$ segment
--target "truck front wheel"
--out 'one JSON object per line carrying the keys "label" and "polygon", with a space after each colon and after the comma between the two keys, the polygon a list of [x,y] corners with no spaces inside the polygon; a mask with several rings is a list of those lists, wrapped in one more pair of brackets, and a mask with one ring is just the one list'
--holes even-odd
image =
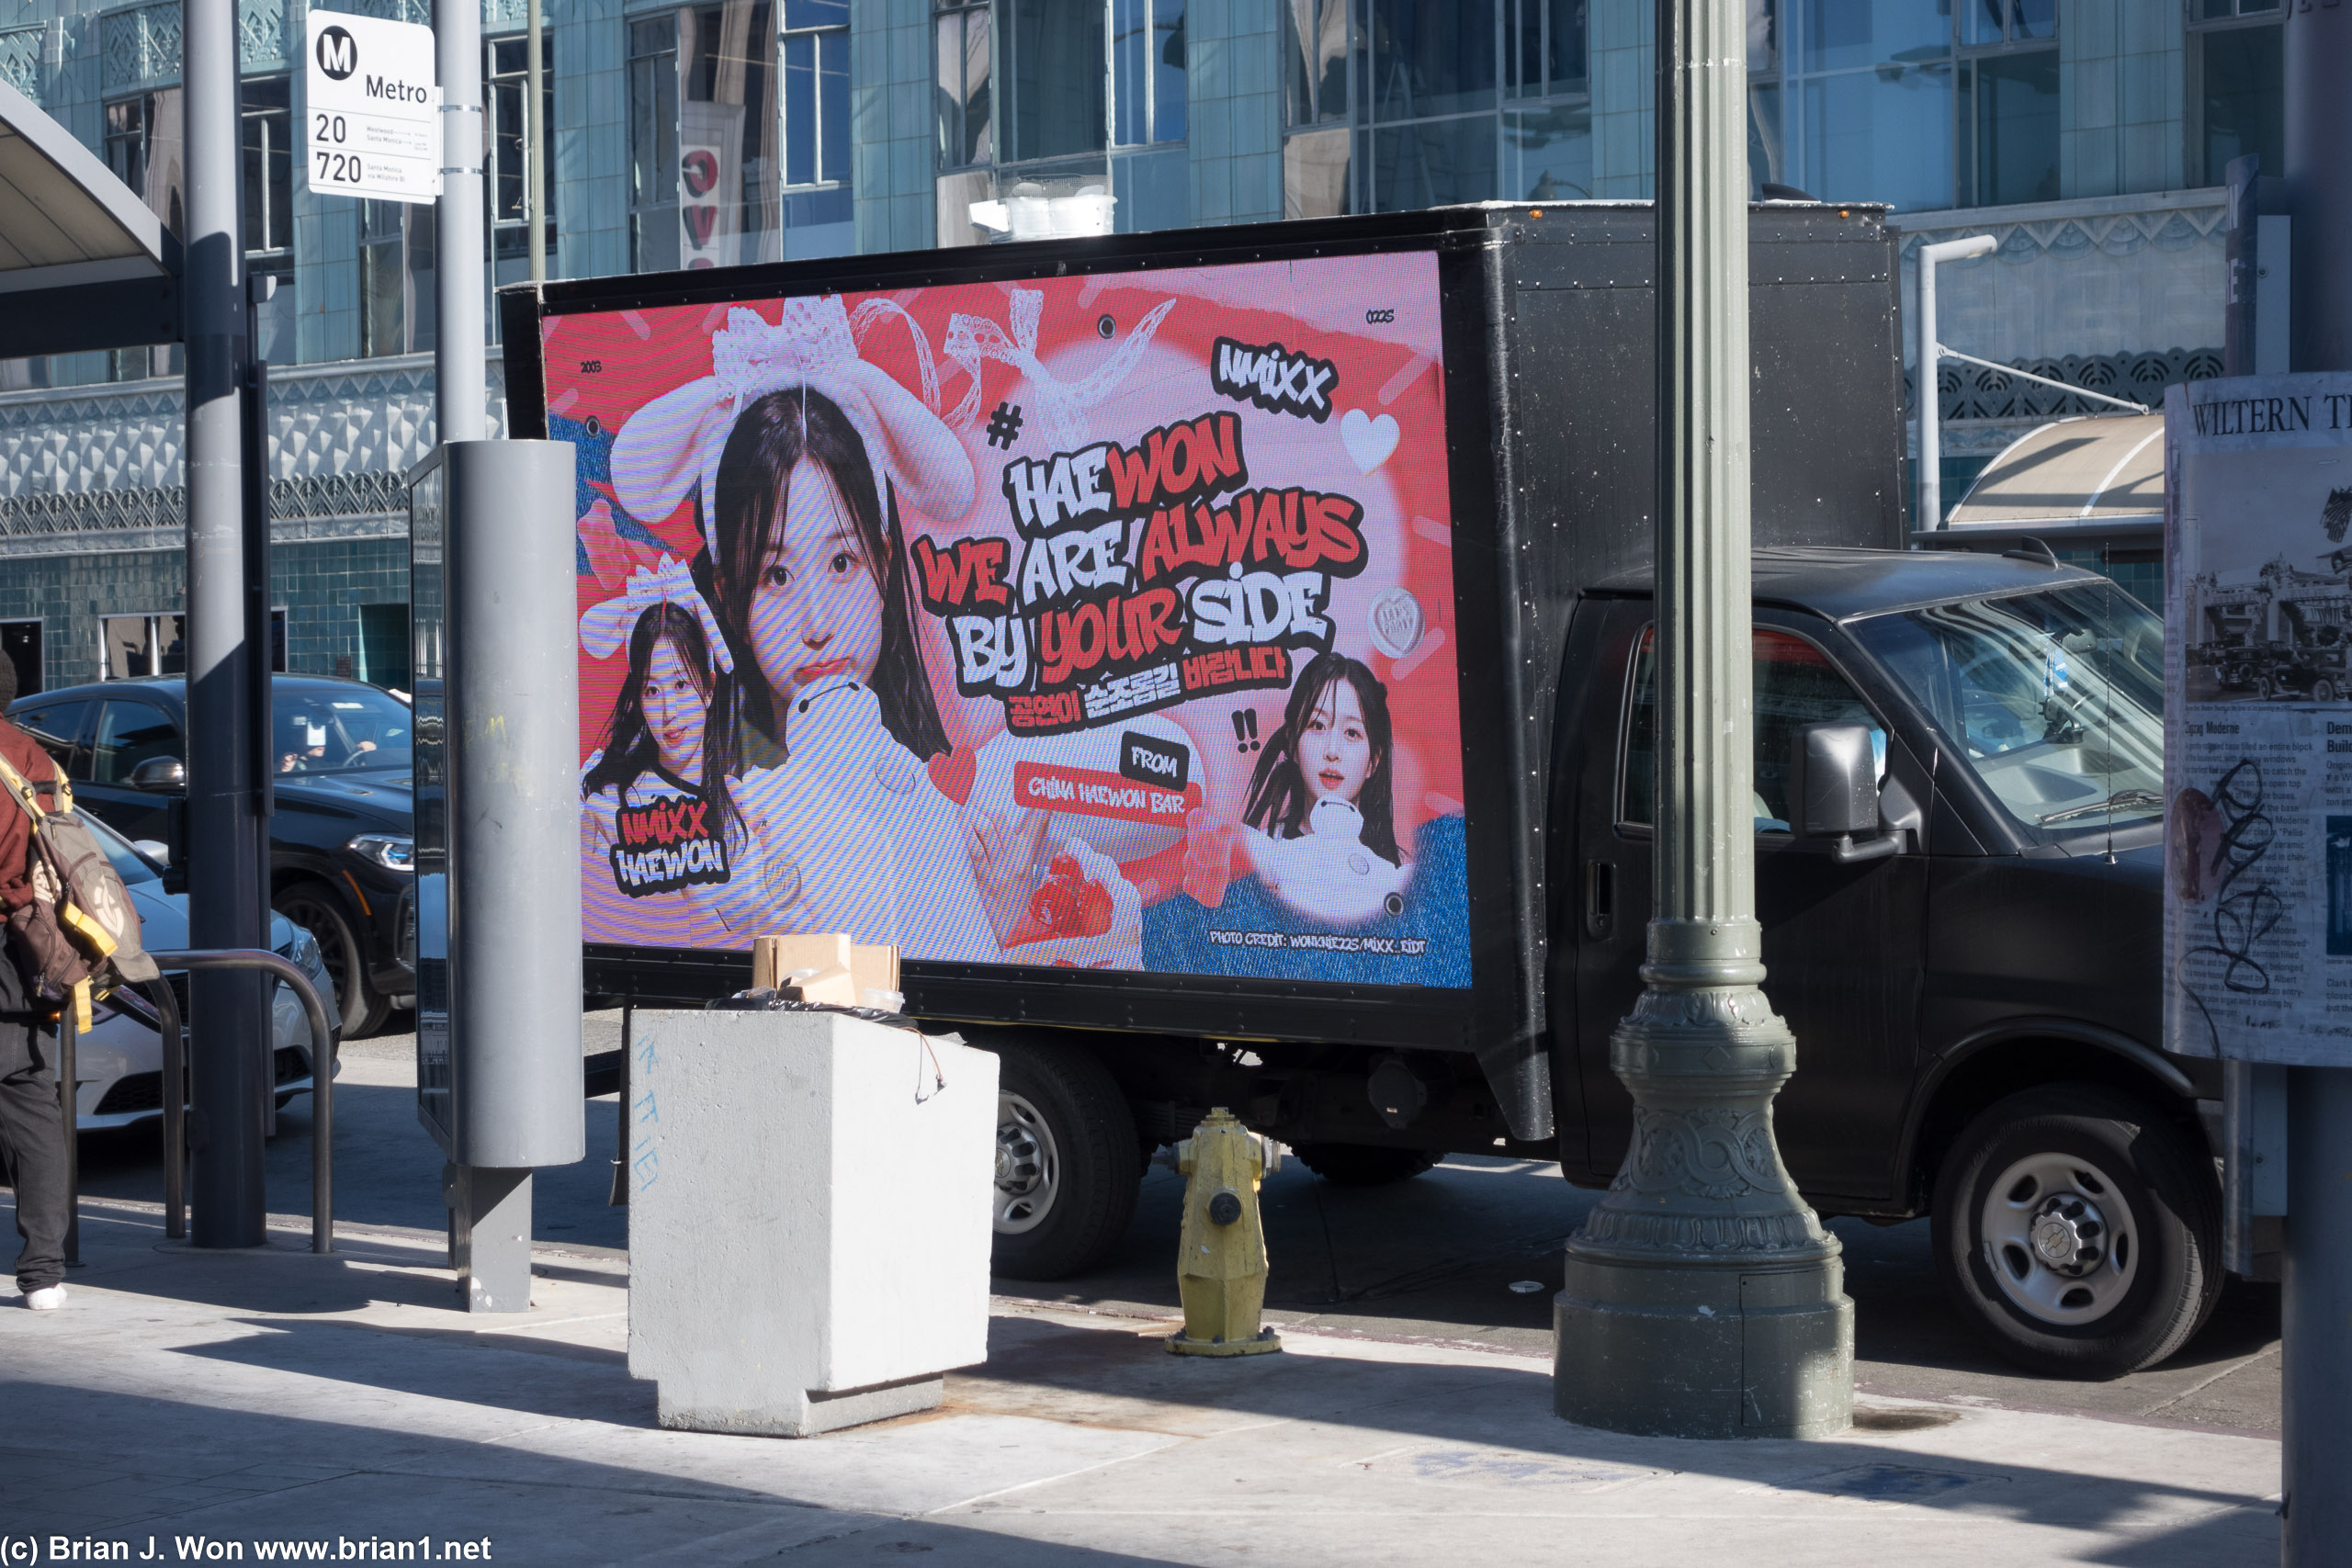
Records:
{"label": "truck front wheel", "polygon": [[1971,1122],[1946,1156],[1936,1185],[1932,1218],[1933,1249],[1946,1289],[1983,1336],[2007,1358],[2036,1372],[2071,1378],[2110,1378],[2154,1365],[2177,1350],[2200,1327],[2218,1297],[2222,1280],[2219,1192],[2209,1170],[2181,1130],[2141,1100],[2104,1089],[2067,1084],[2031,1089],[1997,1102]]}
{"label": "truck front wheel", "polygon": [[968,1041],[994,1052],[1001,1061],[994,1204],[993,1272],[1009,1279],[1041,1281],[1061,1279],[1090,1268],[1117,1244],[1133,1217],[1142,1169],[1136,1122],[1116,1080],[1091,1054],[1067,1043],[997,1035],[967,1030]]}

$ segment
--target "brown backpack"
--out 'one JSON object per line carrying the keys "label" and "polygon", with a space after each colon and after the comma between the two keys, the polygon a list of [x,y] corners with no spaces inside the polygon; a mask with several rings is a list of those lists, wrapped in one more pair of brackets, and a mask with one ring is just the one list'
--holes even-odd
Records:
{"label": "brown backpack", "polygon": [[70,787],[61,773],[51,784],[55,804],[45,809],[38,799],[38,787],[1,757],[0,781],[31,818],[28,874],[33,898],[7,917],[6,925],[20,969],[40,999],[59,1003],[73,999],[79,1030],[91,1028],[90,1003],[125,983],[156,979],[161,972],[143,949],[139,918],[120,876],[88,827],[74,809]]}

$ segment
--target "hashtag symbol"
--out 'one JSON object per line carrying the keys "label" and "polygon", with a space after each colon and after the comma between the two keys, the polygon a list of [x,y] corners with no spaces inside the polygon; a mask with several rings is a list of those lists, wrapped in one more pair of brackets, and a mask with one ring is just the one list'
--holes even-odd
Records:
{"label": "hashtag symbol", "polygon": [[1009,450],[1014,444],[1023,423],[1023,417],[1020,407],[1001,401],[991,415],[985,431],[989,444]]}

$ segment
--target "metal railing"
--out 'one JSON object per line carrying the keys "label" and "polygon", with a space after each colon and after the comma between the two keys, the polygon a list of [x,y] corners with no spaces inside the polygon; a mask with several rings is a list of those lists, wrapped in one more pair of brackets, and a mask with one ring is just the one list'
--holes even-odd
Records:
{"label": "metal railing", "polygon": [[[267,972],[288,985],[303,1006],[311,1038],[312,1126],[311,1250],[318,1254],[333,1253],[333,1090],[337,1041],[326,1022],[324,1008],[308,976],[299,966],[277,953],[255,949],[153,951],[149,955],[165,971],[251,969]],[[183,1025],[168,986],[158,982],[154,989],[164,993],[157,1005],[163,1025],[164,1134],[166,1235],[175,1240],[185,1236],[186,1061]]]}

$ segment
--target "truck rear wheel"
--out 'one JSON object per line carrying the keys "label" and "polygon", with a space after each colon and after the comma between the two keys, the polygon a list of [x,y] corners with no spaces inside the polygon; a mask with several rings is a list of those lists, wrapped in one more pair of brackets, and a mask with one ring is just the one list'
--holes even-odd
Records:
{"label": "truck rear wheel", "polygon": [[1442,1159],[1442,1152],[1386,1146],[1332,1143],[1312,1143],[1296,1145],[1293,1152],[1300,1162],[1319,1177],[1340,1186],[1363,1187],[1387,1185],[1415,1177],[1433,1168]]}
{"label": "truck rear wheel", "polygon": [[1120,1240],[1133,1217],[1142,1169],[1135,1119],[1115,1079],[1091,1054],[1066,1043],[967,1031],[967,1041],[995,1053],[1001,1060],[992,1269],[1005,1278],[1041,1281],[1062,1279],[1094,1265]]}
{"label": "truck rear wheel", "polygon": [[1975,1118],[1946,1156],[1936,1185],[1932,1223],[1934,1254],[1947,1291],[1982,1335],[2006,1357],[2036,1372],[2075,1378],[2115,1378],[2165,1360],[2188,1340],[2211,1311],[2222,1283],[2219,1193],[2209,1169],[2181,1131],[2143,1101],[2104,1089],[2068,1084],[2029,1090],[1998,1102]]}

